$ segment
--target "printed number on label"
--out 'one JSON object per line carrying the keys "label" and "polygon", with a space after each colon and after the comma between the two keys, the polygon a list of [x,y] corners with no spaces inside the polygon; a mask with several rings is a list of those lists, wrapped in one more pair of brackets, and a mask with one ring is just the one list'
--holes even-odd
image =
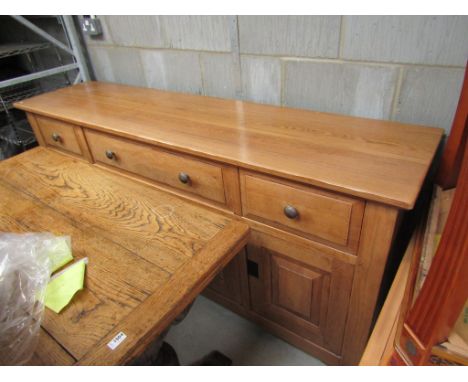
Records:
{"label": "printed number on label", "polygon": [[117,348],[126,338],[127,337],[124,332],[120,332],[106,345],[112,350],[113,350]]}

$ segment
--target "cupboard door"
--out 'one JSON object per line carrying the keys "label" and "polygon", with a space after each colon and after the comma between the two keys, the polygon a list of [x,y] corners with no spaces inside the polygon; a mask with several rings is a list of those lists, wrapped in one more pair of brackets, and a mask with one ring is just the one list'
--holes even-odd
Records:
{"label": "cupboard door", "polygon": [[264,234],[254,233],[253,238],[247,249],[248,254],[249,284],[252,310],[266,318],[336,354],[340,354],[350,296],[354,268],[352,264],[330,255],[320,254],[320,250],[311,250],[292,243],[285,244],[282,240]]}
{"label": "cupboard door", "polygon": [[244,305],[245,295],[248,292],[246,283],[245,250],[242,250],[212,281],[209,286],[210,290],[235,303],[240,305]]}

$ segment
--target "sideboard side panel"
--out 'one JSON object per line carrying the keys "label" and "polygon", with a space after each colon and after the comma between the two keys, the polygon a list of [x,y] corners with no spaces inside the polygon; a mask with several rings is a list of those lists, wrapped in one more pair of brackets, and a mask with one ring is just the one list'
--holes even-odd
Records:
{"label": "sideboard side panel", "polygon": [[399,214],[399,209],[372,202],[367,202],[364,216],[352,289],[349,309],[342,352],[342,363],[346,365],[357,365],[365,347],[371,327],[374,312],[377,300],[383,273],[394,236]]}
{"label": "sideboard side panel", "polygon": [[46,146],[45,141],[43,137],[37,122],[36,119],[35,114],[28,112],[26,113],[28,121],[31,126],[37,141],[41,146]]}

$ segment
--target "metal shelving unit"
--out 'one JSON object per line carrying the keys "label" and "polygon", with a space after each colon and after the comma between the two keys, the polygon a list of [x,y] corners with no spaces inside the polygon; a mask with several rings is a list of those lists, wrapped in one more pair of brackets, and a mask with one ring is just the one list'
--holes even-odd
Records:
{"label": "metal shelving unit", "polygon": [[52,43],[33,43],[29,44],[25,43],[18,43],[16,44],[10,44],[0,45],[0,59],[3,58],[10,57],[15,55],[31,53],[38,50],[45,49],[52,47]]}
{"label": "metal shelving unit", "polygon": [[13,107],[13,103],[42,93],[42,89],[37,85],[32,83],[33,84],[21,84],[8,87],[3,89],[0,95],[0,102],[2,107],[4,111],[9,110]]}
{"label": "metal shelving unit", "polygon": [[[34,136],[24,114],[13,110],[13,104],[18,101],[58,88],[90,79],[88,68],[86,64],[79,37],[72,16],[52,16],[47,18],[53,22],[54,18],[63,29],[63,42],[41,28],[34,23],[35,17],[10,16],[44,41],[36,42],[10,42],[0,45],[0,59],[10,59],[15,56],[25,55],[30,67],[29,72],[13,75],[0,81],[0,132],[0,160],[25,150],[35,145]],[[55,51],[56,66],[43,68],[35,60],[36,55],[40,55],[42,51]],[[62,56],[58,50],[65,52],[67,64],[63,62]],[[76,72],[74,79],[69,76]],[[61,75],[63,80],[56,81]]]}
{"label": "metal shelving unit", "polygon": [[35,137],[28,124],[27,120],[22,120],[16,123],[16,129],[15,134],[12,138],[7,135],[1,136],[1,139],[3,139],[10,143],[15,145],[20,144],[27,149],[33,147],[36,141]]}

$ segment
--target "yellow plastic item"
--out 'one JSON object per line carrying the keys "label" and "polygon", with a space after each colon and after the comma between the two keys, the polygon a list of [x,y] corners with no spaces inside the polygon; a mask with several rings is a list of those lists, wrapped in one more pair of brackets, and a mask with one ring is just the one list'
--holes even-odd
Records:
{"label": "yellow plastic item", "polygon": [[67,306],[73,297],[79,290],[83,289],[85,272],[87,260],[87,257],[71,265],[56,275],[53,276],[46,289],[44,305],[56,313],[58,313],[66,306]]}

